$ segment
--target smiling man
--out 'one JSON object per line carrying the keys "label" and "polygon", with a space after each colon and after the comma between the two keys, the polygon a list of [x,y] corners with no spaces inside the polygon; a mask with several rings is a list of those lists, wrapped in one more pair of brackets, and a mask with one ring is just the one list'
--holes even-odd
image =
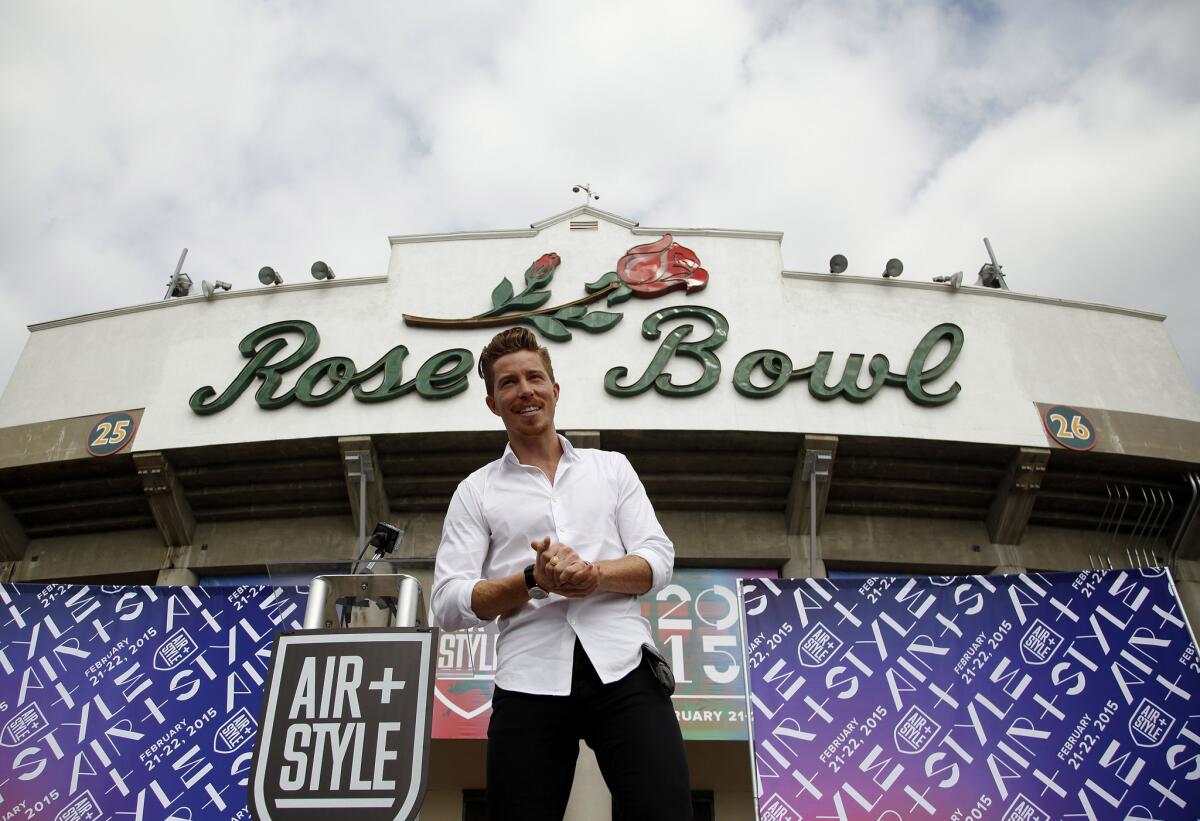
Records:
{"label": "smiling man", "polygon": [[500,332],[481,352],[479,367],[487,389],[486,406],[503,421],[509,441],[502,457],[471,474],[458,487],[448,509],[437,558],[430,605],[443,629],[463,629],[499,617],[500,632],[492,716],[488,736],[488,798],[490,819],[561,819],[569,798],[580,738],[592,747],[621,819],[691,819],[690,788],[682,739],[667,690],[655,674],[649,625],[641,616],[638,596],[668,583],[675,554],[628,459],[617,453],[575,448],[555,431],[554,416],[560,389],[547,352],[525,328]]}

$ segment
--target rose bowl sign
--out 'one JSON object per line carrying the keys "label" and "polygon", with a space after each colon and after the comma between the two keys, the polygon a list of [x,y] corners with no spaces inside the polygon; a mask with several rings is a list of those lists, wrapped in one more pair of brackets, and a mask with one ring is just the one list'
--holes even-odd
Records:
{"label": "rose bowl sign", "polygon": [[425,793],[431,721],[431,696],[438,629],[382,629],[302,631],[278,636],[272,657],[267,694],[249,782],[249,807],[259,821],[325,821],[331,817],[369,821],[405,821],[416,818]]}
{"label": "rose bowl sign", "polygon": [[[459,346],[433,354],[406,380],[407,345],[397,345],[364,368],[345,356],[330,356],[308,364],[321,345],[317,326],[303,319],[273,322],[248,333],[237,346],[248,362],[221,393],[212,384],[198,389],[189,398],[190,410],[199,415],[217,414],[230,406],[258,380],[255,401],[266,411],[297,403],[314,408],[326,405],[348,394],[364,404],[388,401],[414,393],[428,400],[445,400],[465,392],[476,363],[471,352]],[[405,326],[458,331],[526,324],[554,343],[572,340],[572,328],[592,334],[607,332],[622,321],[623,313],[593,308],[602,299],[610,309],[635,297],[645,300],[680,291],[691,297],[705,289],[711,276],[695,252],[665,233],[659,240],[629,248],[610,271],[583,286],[586,295],[549,306],[552,280],[563,259],[557,252],[546,252],[533,261],[516,282],[504,276],[490,293],[491,308],[466,318],[436,318],[403,314]],[[953,402],[962,387],[957,380],[938,393],[926,388],[949,370],[963,348],[965,335],[959,326],[945,321],[931,328],[917,343],[903,369],[894,371],[887,355],[850,353],[839,377],[835,371],[833,351],[823,349],[810,364],[797,367],[791,356],[776,349],[759,349],[743,355],[733,370],[733,387],[739,395],[760,401],[778,395],[792,381],[807,382],[810,395],[821,402],[840,399],[859,404],[871,399],[886,387],[898,388],[915,404],[931,408]],[[724,367],[717,351],[730,338],[728,318],[711,307],[686,303],[653,310],[641,323],[641,337],[660,343],[640,377],[633,378],[627,365],[610,367],[604,375],[604,391],[617,398],[632,397],[652,390],[665,397],[684,398],[699,396],[716,387]],[[676,382],[673,369],[679,358],[701,365],[702,374],[691,382]],[[284,374],[306,365],[290,388],[284,389]],[[683,321],[664,335],[660,325]],[[930,362],[934,350],[943,347],[942,359]],[[287,336],[303,338],[298,348]]]}

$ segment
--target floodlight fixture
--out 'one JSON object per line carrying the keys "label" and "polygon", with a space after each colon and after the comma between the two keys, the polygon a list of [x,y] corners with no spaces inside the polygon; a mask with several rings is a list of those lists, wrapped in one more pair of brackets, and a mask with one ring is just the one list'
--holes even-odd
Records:
{"label": "floodlight fixture", "polygon": [[999,263],[989,240],[986,236],[983,240],[991,262],[984,264],[979,271],[976,285],[996,289],[1009,290],[1000,264]]}
{"label": "floodlight fixture", "polygon": [[177,273],[172,279],[169,285],[168,298],[176,298],[188,296],[192,287],[193,283],[188,274],[184,273]]}
{"label": "floodlight fixture", "polygon": [[311,274],[315,280],[332,280],[336,277],[331,267],[323,261],[318,260],[311,265]]}
{"label": "floodlight fixture", "polygon": [[282,277],[272,268],[268,266],[263,266],[258,273],[258,279],[264,285],[279,285],[283,283]]}
{"label": "floodlight fixture", "polygon": [[211,298],[219,290],[228,291],[233,287],[230,283],[218,280],[211,282],[207,280],[202,280],[202,288],[205,298]]}
{"label": "floodlight fixture", "polygon": [[599,200],[599,195],[593,193],[590,187],[590,184],[577,184],[572,187],[573,193],[579,193],[583,192],[585,195],[585,202],[591,200]]}
{"label": "floodlight fixture", "polygon": [[182,267],[188,251],[185,246],[182,251],[174,271],[167,284],[167,288],[163,298],[165,300],[174,297],[186,296],[189,292],[192,284],[190,278],[186,274],[182,274]]}
{"label": "floodlight fixture", "polygon": [[831,274],[840,274],[847,270],[848,264],[847,258],[841,254],[836,254],[829,260],[829,270]]}
{"label": "floodlight fixture", "polygon": [[941,283],[948,283],[953,289],[957,290],[961,285],[963,274],[962,270],[950,275],[935,277],[931,281]]}
{"label": "floodlight fixture", "polygon": [[900,276],[904,269],[903,263],[898,258],[892,258],[887,261],[882,277],[887,278],[894,278]]}

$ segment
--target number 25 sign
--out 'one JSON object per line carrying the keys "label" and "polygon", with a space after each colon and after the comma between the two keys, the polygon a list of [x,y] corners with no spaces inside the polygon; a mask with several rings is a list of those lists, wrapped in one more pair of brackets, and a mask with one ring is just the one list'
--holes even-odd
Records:
{"label": "number 25 sign", "polygon": [[1092,449],[1096,444],[1096,429],[1082,412],[1069,406],[1051,406],[1043,413],[1043,423],[1049,436],[1057,443],[1072,450],[1083,451]]}
{"label": "number 25 sign", "polygon": [[131,442],[136,430],[136,422],[128,413],[119,412],[107,415],[92,428],[87,437],[87,451],[94,456],[106,456],[114,454],[121,450]]}

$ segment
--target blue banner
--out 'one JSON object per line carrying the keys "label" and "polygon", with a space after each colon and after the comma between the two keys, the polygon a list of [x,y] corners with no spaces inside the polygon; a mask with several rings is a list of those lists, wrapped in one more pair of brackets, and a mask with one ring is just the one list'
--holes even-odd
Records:
{"label": "blue banner", "polygon": [[276,631],[301,629],[305,595],[302,589],[259,586],[215,588],[0,584],[0,819],[54,819],[58,821],[88,821],[104,819],[248,819],[246,786],[263,694],[263,686]]}
{"label": "blue banner", "polygon": [[1058,821],[1062,819],[1200,819],[1200,668],[1196,646],[1168,575],[1162,568],[1097,572],[930,578],[881,576],[853,580],[753,579],[742,583],[758,818],[771,821],[803,819],[1001,819],[1005,821]]}

